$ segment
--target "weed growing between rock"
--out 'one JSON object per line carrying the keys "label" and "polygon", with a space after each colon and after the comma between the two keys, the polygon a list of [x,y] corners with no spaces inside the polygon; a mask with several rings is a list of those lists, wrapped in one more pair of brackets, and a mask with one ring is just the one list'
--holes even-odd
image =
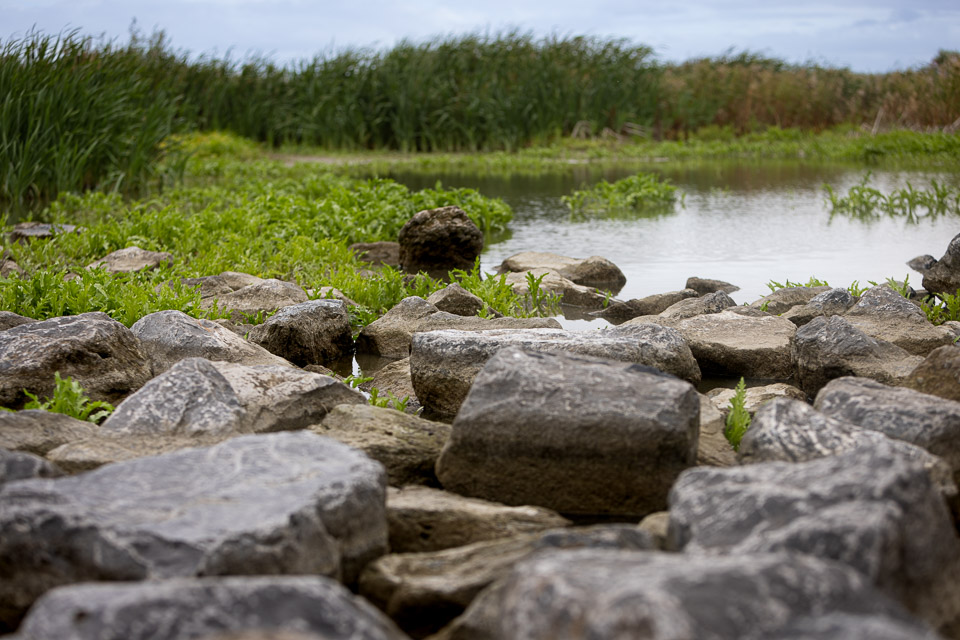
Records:
{"label": "weed growing between rock", "polygon": [[735,393],[729,404],[730,410],[726,418],[726,425],[724,431],[725,436],[735,451],[739,450],[740,442],[751,424],[751,417],[749,413],[745,408],[746,389],[744,379],[742,376],[735,389]]}
{"label": "weed growing between rock", "polygon": [[55,386],[53,397],[43,401],[39,400],[37,396],[24,389],[24,394],[30,399],[22,409],[27,410],[42,410],[66,415],[76,419],[98,424],[107,418],[116,408],[112,405],[103,401],[91,401],[80,384],[69,377],[61,378],[59,372],[55,372]]}

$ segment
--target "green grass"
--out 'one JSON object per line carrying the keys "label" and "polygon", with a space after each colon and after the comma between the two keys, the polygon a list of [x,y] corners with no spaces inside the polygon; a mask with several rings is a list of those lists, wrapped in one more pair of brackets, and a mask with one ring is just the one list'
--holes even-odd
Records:
{"label": "green grass", "polygon": [[88,421],[96,424],[106,419],[116,408],[112,405],[103,401],[91,401],[80,384],[69,377],[61,379],[59,371],[54,373],[55,381],[55,387],[53,397],[42,401],[35,395],[24,389],[24,393],[29,399],[22,409],[27,410],[42,410],[66,415],[82,421]]}

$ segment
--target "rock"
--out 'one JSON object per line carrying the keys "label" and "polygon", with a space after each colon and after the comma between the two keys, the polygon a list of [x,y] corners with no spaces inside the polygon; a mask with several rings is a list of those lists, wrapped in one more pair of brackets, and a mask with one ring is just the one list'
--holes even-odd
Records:
{"label": "rock", "polygon": [[131,246],[113,252],[102,258],[91,263],[87,268],[92,269],[101,268],[108,272],[115,273],[124,273],[135,272],[148,269],[155,269],[161,266],[173,266],[173,257],[171,253],[148,251],[136,246]]}
{"label": "rock", "polygon": [[923,274],[922,284],[923,288],[932,293],[942,293],[956,295],[960,287],[960,234],[957,234],[950,242],[943,256]]}
{"label": "rock", "polygon": [[705,314],[714,314],[737,305],[725,292],[719,291],[702,297],[685,299],[672,305],[660,313],[661,317],[672,319],[681,320]]}
{"label": "rock", "polygon": [[690,554],[757,554],[775,551],[790,551],[846,564],[935,627],[955,625],[960,603],[956,596],[960,542],[948,511],[925,466],[891,447],[879,445],[800,463],[771,462],[728,469],[696,468],[683,473],[670,492],[670,546]]}
{"label": "rock", "polygon": [[236,291],[245,288],[249,286],[263,283],[266,280],[253,275],[241,272],[225,271],[218,276],[231,290]]}
{"label": "rock", "polygon": [[12,451],[0,447],[0,488],[6,483],[21,480],[35,478],[50,478],[62,476],[63,472],[48,461],[31,453]]}
{"label": "rock", "polygon": [[415,553],[435,551],[468,545],[473,543],[510,537],[518,534],[531,533],[567,526],[571,523],[552,510],[531,506],[508,506],[498,503],[467,497],[423,486],[409,486],[398,489],[390,487],[387,494],[387,514],[391,553]]}
{"label": "rock", "polygon": [[702,394],[698,394],[700,401],[700,430],[698,442],[697,464],[701,465],[725,467],[737,465],[736,453],[724,434],[725,428],[725,417],[710,398]]}
{"label": "rock", "polygon": [[409,358],[391,362],[378,369],[374,374],[370,386],[378,389],[382,395],[389,397],[389,393],[400,399],[407,398],[405,412],[410,414],[417,415],[421,412],[422,406],[417,397],[413,386]]}
{"label": "rock", "polygon": [[889,384],[899,384],[923,360],[886,341],[874,339],[855,327],[842,316],[817,317],[797,330],[794,343],[800,387],[811,397],[831,379],[850,375],[865,377]]}
{"label": "rock", "polygon": [[8,412],[0,411],[0,448],[12,451],[20,451],[42,456],[63,444],[91,436],[96,433],[97,428],[94,424],[76,419],[63,414],[39,410],[25,410],[27,411]]}
{"label": "rock", "polygon": [[666,494],[679,473],[696,462],[700,402],[692,385],[650,367],[559,352],[545,354],[511,347],[493,355],[478,375],[453,424],[453,431],[437,462],[436,473],[445,490],[513,505],[540,505],[568,514],[641,516],[665,507]]}
{"label": "rock", "polygon": [[599,256],[594,256],[584,259],[577,259],[551,253],[527,251],[515,254],[503,260],[497,273],[524,272],[540,269],[547,269],[576,284],[619,291],[626,282],[626,275],[612,262]]}
{"label": "rock", "polygon": [[23,270],[15,261],[4,258],[0,260],[0,277],[6,278],[15,277],[21,277],[25,274]]}
{"label": "rock", "polygon": [[[217,297],[231,293],[234,289],[229,285],[226,279],[218,275],[208,276],[190,278],[182,278],[178,281],[183,287],[199,288],[201,299]],[[169,281],[155,287],[159,294],[164,287],[174,289],[176,281]]]}
{"label": "rock", "polygon": [[788,320],[774,316],[751,318],[723,311],[689,318],[682,321],[679,327],[701,369],[719,374],[757,378],[789,379],[794,375],[793,338],[796,332],[796,326]]}
{"label": "rock", "polygon": [[[800,400],[806,400],[806,395],[801,389],[785,383],[776,383],[768,385],[747,387],[745,393],[744,408],[752,415],[756,413],[761,406],[777,398],[785,397]],[[716,388],[706,393],[714,406],[721,411],[727,412],[731,401],[735,394],[735,390],[727,388]]]}
{"label": "rock", "polygon": [[427,298],[427,302],[434,305],[439,310],[461,316],[476,316],[484,307],[483,301],[477,296],[464,289],[459,283],[452,283],[433,293]]}
{"label": "rock", "polygon": [[655,540],[657,549],[663,549],[667,536],[669,520],[669,511],[658,511],[645,516],[638,525],[638,529],[647,533]]}
{"label": "rock", "polygon": [[351,356],[354,348],[350,320],[345,303],[338,300],[323,300],[319,299],[285,307],[249,332],[249,341],[299,366],[314,364],[326,365]]}
{"label": "rock", "polygon": [[382,466],[341,443],[306,432],[237,437],[217,445],[112,464],[84,474],[48,480],[23,480],[0,487],[0,563],[7,579],[0,583],[0,623],[12,625],[38,596],[57,586],[85,581],[151,580],[161,578],[250,574],[316,574],[342,577],[347,584],[355,580],[362,566],[386,551],[385,476]]}
{"label": "rock", "polygon": [[382,609],[407,632],[420,637],[425,633],[437,630],[465,609],[481,590],[496,580],[508,574],[515,563],[541,549],[557,548],[653,549],[655,544],[649,535],[630,525],[608,525],[519,535],[506,539],[475,543],[467,546],[427,553],[386,555],[367,566],[360,578],[360,593]]}
{"label": "rock", "polygon": [[117,407],[116,411],[100,426],[103,432],[128,434],[215,435],[254,433],[299,429],[320,422],[330,409],[339,404],[366,404],[365,397],[330,377],[288,367],[265,365],[249,367],[232,363],[211,361],[200,358],[186,358],[155,378]]}
{"label": "rock", "polygon": [[872,288],[863,294],[859,302],[843,316],[855,327],[872,337],[892,343],[915,355],[925,356],[936,347],[952,344],[954,336],[949,329],[934,326],[928,321],[924,311],[885,284]]}
{"label": "rock", "polygon": [[348,248],[356,255],[359,260],[380,266],[400,267],[400,246],[398,242],[383,241],[378,242],[364,242],[351,244]]}
{"label": "rock", "polygon": [[814,318],[820,316],[844,315],[858,301],[847,289],[835,288],[816,295],[806,305],[795,305],[780,315],[789,320],[799,327],[804,325]]}
{"label": "rock", "polygon": [[9,311],[0,311],[0,331],[4,331],[11,328],[25,324],[38,322],[37,320],[23,316],[17,314]]}
{"label": "rock", "polygon": [[932,256],[928,254],[918,256],[906,263],[911,269],[920,273],[923,275],[937,263],[937,260]]}
{"label": "rock", "polygon": [[362,451],[385,466],[389,485],[425,484],[437,486],[434,466],[442,448],[450,434],[450,425],[429,421],[389,408],[375,407],[367,404],[342,404],[332,408],[321,423],[310,428],[313,432],[330,437]]}
{"label": "rock", "polygon": [[505,347],[514,346],[540,351],[563,351],[582,355],[608,358],[652,366],[695,382],[700,380],[700,371],[682,336],[677,331],[655,325],[632,327],[625,325],[612,330],[592,332],[572,332],[548,329],[470,332],[446,330],[414,334],[410,365],[413,384],[418,398],[428,414],[443,420],[453,420],[474,380],[489,358]]}
{"label": "rock", "polygon": [[[665,640],[708,638],[715,640],[829,638],[833,640],[936,640],[937,636],[853,570],[838,564],[784,553],[711,557],[601,549],[547,550],[518,563],[509,573],[477,598],[464,615],[438,635],[434,640],[511,640],[515,638],[601,638]],[[808,630],[826,627],[838,635],[821,635]]]}
{"label": "rock", "polygon": [[514,292],[529,303],[531,294],[527,274],[539,279],[539,290],[541,294],[548,294],[558,297],[563,304],[594,310],[602,309],[608,302],[608,296],[594,288],[578,284],[547,269],[540,268],[524,272],[513,272],[506,274],[505,282],[510,285]]}
{"label": "rock", "polygon": [[267,279],[235,290],[231,293],[215,298],[202,299],[201,308],[210,309],[214,307],[230,311],[230,318],[234,323],[239,323],[262,314],[267,314],[285,307],[305,302],[309,299],[303,289],[295,284],[274,279]]}
{"label": "rock", "polygon": [[150,365],[140,342],[127,328],[104,313],[94,312],[24,324],[0,332],[0,406],[15,408],[25,403],[24,388],[42,398],[52,396],[55,385],[55,372],[59,372],[62,378],[70,377],[80,384],[91,399],[115,404],[147,382],[151,376]]}
{"label": "rock", "polygon": [[449,271],[453,269],[471,270],[483,249],[484,235],[463,210],[456,206],[447,206],[440,208],[420,211],[408,220],[398,233],[399,251],[399,262],[404,271],[411,273],[423,271],[436,278],[446,278]]}
{"label": "rock", "polygon": [[703,296],[720,291],[729,294],[741,290],[738,286],[732,284],[724,281],[695,277],[691,277],[686,280],[685,288],[695,291],[699,296]]}
{"label": "rock", "polygon": [[932,351],[909,375],[901,384],[909,388],[946,399],[960,402],[960,347],[955,344],[941,347]]}
{"label": "rock", "polygon": [[66,443],[51,450],[45,457],[67,473],[73,474],[92,470],[111,463],[164,454],[195,447],[213,445],[238,435],[234,433],[200,434],[147,434],[141,433],[131,434],[106,431],[98,431],[92,435]]}
{"label": "rock", "polygon": [[402,640],[406,638],[383,614],[333,580],[314,576],[251,576],[247,577],[184,578],[157,582],[72,585],[50,591],[40,599],[25,620],[18,637],[22,640],[186,640],[194,638],[225,638],[224,632],[246,633],[255,628],[259,640]]}
{"label": "rock", "polygon": [[892,438],[914,444],[942,458],[951,465],[960,483],[960,402],[948,400],[900,387],[892,387],[867,379],[846,377],[834,380],[821,389],[816,398],[815,408],[828,416],[854,424],[862,428],[880,432]]}
{"label": "rock", "polygon": [[44,223],[33,221],[28,222],[22,222],[15,225],[8,235],[10,241],[22,244],[37,239],[48,239],[60,234],[75,233],[81,233],[84,229],[75,225],[54,223]]}
{"label": "rock", "polygon": [[783,314],[793,307],[807,304],[817,296],[832,290],[827,286],[819,286],[813,287],[800,286],[796,287],[783,287],[754,302],[748,306],[759,309],[763,308],[766,312],[776,315]]}
{"label": "rock", "polygon": [[604,309],[591,314],[602,318],[614,324],[619,324],[640,316],[659,314],[671,306],[683,300],[697,297],[696,291],[688,288],[684,290],[651,295],[641,299],[632,299],[625,302],[613,302]]}
{"label": "rock", "polygon": [[215,361],[232,362],[249,366],[266,365],[292,366],[290,362],[269,352],[261,346],[249,342],[217,323],[204,319],[195,319],[178,310],[165,310],[146,315],[132,325],[131,330],[140,341],[152,367],[153,375],[160,375],[185,358],[197,357]]}

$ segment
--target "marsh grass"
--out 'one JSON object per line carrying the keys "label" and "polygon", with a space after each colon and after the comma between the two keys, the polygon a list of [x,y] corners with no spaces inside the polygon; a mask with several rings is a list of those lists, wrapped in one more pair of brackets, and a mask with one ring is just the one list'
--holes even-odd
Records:
{"label": "marsh grass", "polygon": [[588,189],[578,190],[567,196],[563,196],[560,200],[569,208],[574,219],[587,219],[594,216],[611,217],[638,215],[654,215],[672,211],[677,198],[676,189],[669,181],[650,173],[640,173],[611,183],[603,180]]}
{"label": "marsh grass", "polygon": [[867,172],[858,184],[850,188],[845,196],[839,194],[829,185],[823,185],[831,216],[842,215],[865,221],[872,221],[886,216],[905,219],[908,223],[915,224],[924,219],[934,219],[946,215],[960,215],[960,188],[933,180],[927,189],[918,189],[909,183],[903,188],[894,190],[888,195],[868,185],[872,173]]}

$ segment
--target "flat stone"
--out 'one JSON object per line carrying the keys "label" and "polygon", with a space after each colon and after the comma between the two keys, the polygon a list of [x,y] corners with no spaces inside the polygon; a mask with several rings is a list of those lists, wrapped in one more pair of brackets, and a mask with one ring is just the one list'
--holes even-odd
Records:
{"label": "flat stone", "polygon": [[437,307],[438,310],[461,316],[476,316],[484,307],[483,301],[477,296],[464,289],[459,283],[450,283],[446,287],[435,292],[428,297],[426,301]]}
{"label": "flat stone", "polygon": [[700,296],[704,296],[719,291],[729,294],[741,290],[738,286],[732,284],[724,281],[697,277],[691,277],[686,280],[685,288],[693,290]]}
{"label": "flat stone", "polygon": [[84,229],[75,225],[55,223],[45,223],[33,221],[17,223],[8,234],[9,240],[12,242],[23,243],[38,239],[48,239],[60,234],[77,233],[81,233]]}
{"label": "flat stone", "polygon": [[960,347],[955,344],[941,347],[932,351],[909,375],[901,384],[909,388],[946,399],[960,402]]}
{"label": "flat stone", "polygon": [[697,297],[697,293],[693,289],[689,289],[652,295],[641,299],[632,299],[625,302],[613,302],[603,309],[592,314],[602,318],[614,324],[619,324],[640,316],[659,314],[671,306],[683,300]]}
{"label": "flat stone", "polygon": [[[785,397],[800,400],[806,400],[806,395],[801,389],[786,383],[776,383],[767,385],[747,387],[745,391],[744,407],[749,414],[754,414],[765,404],[777,398]],[[730,402],[736,394],[735,389],[723,388],[718,388],[708,391],[707,395],[715,406],[721,411],[726,412],[730,409]]]}
{"label": "flat stone", "polygon": [[50,478],[62,476],[63,472],[52,463],[36,455],[24,452],[16,452],[0,448],[0,486],[13,481],[35,478]]}
{"label": "flat stone", "polygon": [[935,326],[928,321],[924,312],[917,306],[884,284],[872,288],[863,294],[859,302],[850,309],[844,316],[851,324],[869,336],[892,343],[915,355],[925,356],[936,347],[953,344],[954,334],[947,328]]}
{"label": "flat stone", "polygon": [[173,256],[168,252],[157,252],[145,250],[136,246],[131,246],[113,252],[102,258],[91,263],[87,268],[92,269],[101,268],[108,272],[115,273],[124,273],[135,272],[150,269],[155,269],[161,266],[173,266]]}
{"label": "flat stone", "polygon": [[[201,309],[211,309],[215,306],[220,309],[229,311],[231,321],[239,323],[262,314],[268,314],[284,307],[306,302],[308,298],[304,290],[296,284],[274,279],[266,279],[235,290],[231,293],[215,298],[209,298],[201,300]],[[220,277],[226,277],[225,273]]]}
{"label": "flat stone", "polygon": [[563,304],[579,307],[590,310],[598,310],[603,308],[608,301],[608,296],[604,293],[595,288],[577,284],[549,269],[539,268],[521,272],[511,272],[506,274],[505,281],[520,298],[529,299],[530,289],[527,274],[531,274],[536,278],[540,278],[539,289],[542,294],[551,294],[558,297]]}
{"label": "flat stone", "polygon": [[719,291],[701,297],[685,299],[673,304],[658,315],[665,318],[677,320],[681,320],[705,314],[714,314],[737,305],[725,292]]}
{"label": "flat stone", "polygon": [[351,325],[345,302],[337,300],[323,300],[317,299],[285,307],[249,332],[249,341],[299,366],[314,364],[327,365],[351,356],[354,349]]}
{"label": "flat stone", "polygon": [[527,251],[515,254],[504,260],[498,269],[498,273],[523,272],[539,269],[547,269],[579,285],[614,289],[619,291],[626,282],[626,276],[613,262],[599,256],[592,256],[583,260],[546,252]]}
{"label": "flat stone", "polygon": [[793,338],[796,332],[796,326],[787,320],[773,316],[752,318],[725,311],[724,312],[701,315],[683,320],[679,327],[701,369],[723,375],[742,376],[752,378],[787,379],[794,375]]}
{"label": "flat stone", "polygon": [[91,436],[97,432],[97,427],[92,423],[79,420],[63,414],[39,410],[24,410],[26,411],[8,412],[0,411],[0,448],[31,453],[43,457],[50,451],[64,444]]}

